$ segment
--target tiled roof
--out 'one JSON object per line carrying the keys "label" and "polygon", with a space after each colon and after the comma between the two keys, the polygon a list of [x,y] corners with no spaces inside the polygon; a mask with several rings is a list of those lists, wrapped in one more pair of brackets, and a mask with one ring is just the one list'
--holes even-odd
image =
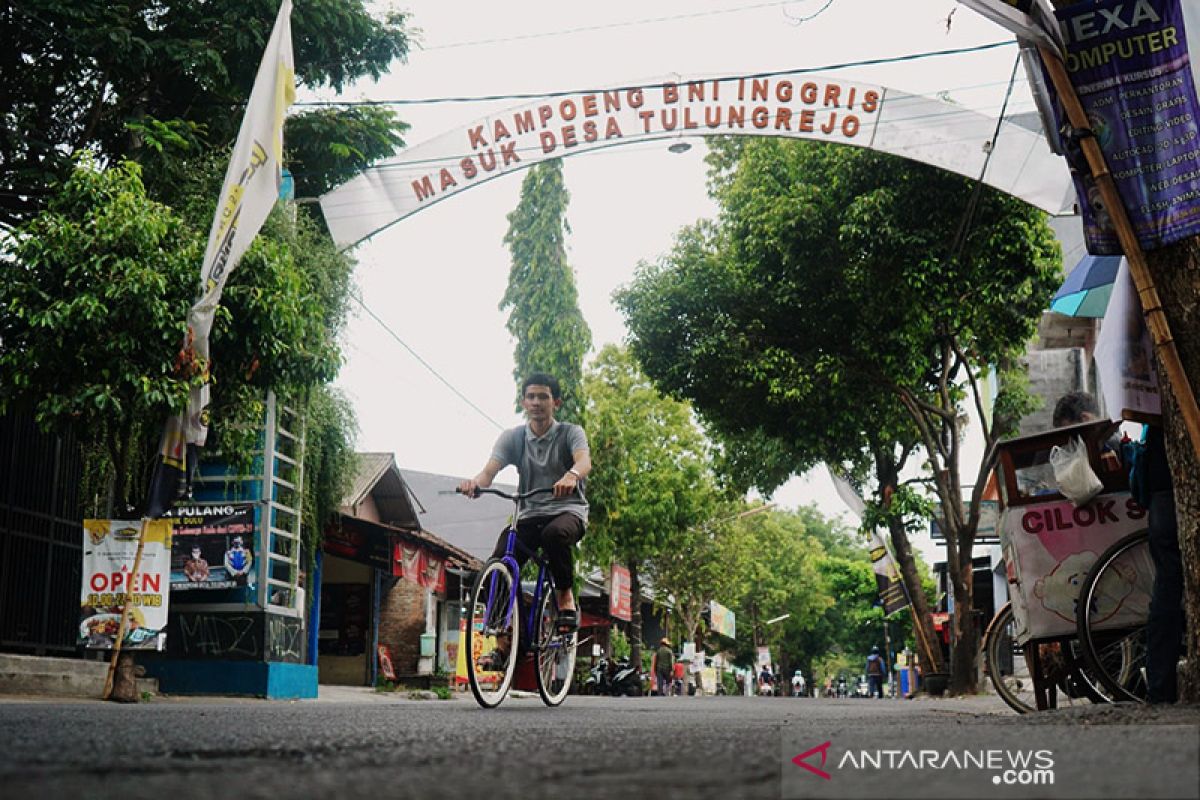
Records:
{"label": "tiled roof", "polygon": [[358,465],[351,490],[343,500],[342,511],[353,517],[355,508],[369,497],[373,499],[380,517],[380,522],[390,526],[408,530],[418,530],[421,526],[417,514],[417,507],[391,453],[357,453]]}
{"label": "tiled roof", "polygon": [[[401,475],[422,509],[418,515],[419,525],[424,532],[430,532],[477,558],[485,560],[490,557],[500,533],[504,530],[512,511],[511,503],[495,496],[484,495],[471,501],[452,492],[463,478],[403,469]],[[516,487],[497,483],[494,487],[507,491],[515,491]]]}

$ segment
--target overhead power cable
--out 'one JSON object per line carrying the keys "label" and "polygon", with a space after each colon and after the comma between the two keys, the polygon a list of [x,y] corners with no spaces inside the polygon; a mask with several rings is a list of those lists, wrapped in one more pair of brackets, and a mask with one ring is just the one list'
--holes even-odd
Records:
{"label": "overhead power cable", "polygon": [[[561,90],[542,92],[406,99],[343,101],[309,101],[295,102],[293,106],[368,106],[391,105],[427,105],[451,103],[473,103],[550,98],[579,94],[660,88],[672,82],[663,81],[658,83],[629,85],[616,87]],[[762,72],[743,75],[726,76],[722,79],[756,79],[805,74],[858,67],[892,64],[924,59],[981,52],[1017,44],[1014,40],[1006,40],[964,48],[959,48],[837,63],[814,67],[804,67]]]}
{"label": "overhead power cable", "polygon": [[435,377],[469,406],[492,424],[498,429],[503,430],[504,426],[491,417],[452,384],[405,342],[371,309],[364,302],[358,295],[351,293],[352,299],[373,319],[400,345]]}
{"label": "overhead power cable", "polygon": [[[717,9],[680,14],[578,27],[560,30],[478,40],[471,40],[424,47],[424,51],[432,51],[556,37],[560,36],[669,22],[682,20],[730,14],[775,7],[784,7],[796,4],[799,0],[774,0],[776,1],[723,9]],[[797,20],[785,14],[790,22],[796,23],[810,20],[821,14],[832,4],[833,0],[828,1],[815,13]]]}

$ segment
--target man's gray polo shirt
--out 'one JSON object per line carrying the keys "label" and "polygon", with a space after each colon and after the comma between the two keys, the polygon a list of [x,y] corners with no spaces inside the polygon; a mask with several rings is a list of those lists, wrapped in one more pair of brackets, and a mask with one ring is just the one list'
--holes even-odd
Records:
{"label": "man's gray polo shirt", "polygon": [[[503,466],[516,464],[521,477],[521,492],[538,488],[551,488],[574,464],[574,451],[589,450],[586,434],[579,425],[555,421],[543,436],[536,438],[527,424],[504,431],[496,441],[491,456]],[[581,480],[578,492],[560,499],[544,493],[522,503],[521,519],[552,516],[568,512],[587,522],[589,506],[583,492],[584,486]],[[524,453],[521,457],[521,440],[524,439]]]}

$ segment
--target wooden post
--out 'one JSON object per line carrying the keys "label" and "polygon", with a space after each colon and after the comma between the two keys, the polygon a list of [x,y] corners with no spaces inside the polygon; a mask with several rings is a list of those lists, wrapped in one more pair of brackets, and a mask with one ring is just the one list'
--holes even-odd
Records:
{"label": "wooden post", "polygon": [[[1080,141],[1090,172],[1113,219],[1118,237],[1130,266],[1131,274],[1141,302],[1147,325],[1176,397],[1195,454],[1200,458],[1200,410],[1180,358],[1142,249],[1095,137],[1086,135]],[[1044,46],[1039,45],[1039,53],[1065,109],[1071,125],[1078,130],[1090,131],[1090,123],[1059,55]]]}
{"label": "wooden post", "polygon": [[137,580],[143,553],[149,518],[142,517],[137,548],[133,568],[126,580],[124,599],[121,608],[120,622],[102,696],[104,700],[112,699],[114,680],[121,652],[123,641],[128,625],[129,610],[132,587],[137,586]]}

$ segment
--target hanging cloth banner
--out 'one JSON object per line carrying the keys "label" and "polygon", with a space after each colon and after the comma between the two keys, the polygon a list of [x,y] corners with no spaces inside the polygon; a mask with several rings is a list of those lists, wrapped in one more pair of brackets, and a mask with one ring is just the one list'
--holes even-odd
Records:
{"label": "hanging cloth banner", "polygon": [[870,554],[878,588],[880,599],[886,616],[909,606],[899,572],[894,560],[877,531],[872,530],[870,536]]}
{"label": "hanging cloth banner", "polygon": [[275,206],[282,181],[283,125],[286,110],[295,99],[295,87],[290,18],[293,0],[283,0],[259,68],[230,160],[211,227],[200,272],[200,295],[187,314],[188,335],[180,358],[192,362],[204,378],[202,385],[191,388],[185,413],[168,418],[160,443],[159,459],[150,483],[147,516],[160,517],[181,493],[179,488],[185,480],[188,460],[194,462],[195,449],[205,445],[208,430],[207,411],[209,400],[208,367],[210,359],[209,336],[225,282]]}
{"label": "hanging cloth banner", "polygon": [[1111,416],[1147,422],[1160,422],[1161,398],[1154,362],[1152,342],[1126,259],[1121,259],[1094,353],[1096,368],[1107,411]]}
{"label": "hanging cloth banner", "polygon": [[[1063,63],[1089,120],[1091,133],[1099,144],[1142,248],[1150,250],[1200,234],[1200,103],[1196,97],[1200,66],[1190,57],[1189,42],[1200,41],[1200,4],[1192,0],[1104,0],[1077,4],[1055,11],[1067,40]],[[1084,222],[1086,247],[1092,255],[1122,255],[1114,223],[1080,155],[1075,161],[1075,185]]]}
{"label": "hanging cloth banner", "polygon": [[1039,133],[1005,122],[993,143],[997,120],[956,105],[875,85],[851,82],[835,74],[806,73],[790,75],[659,80],[618,89],[571,93],[543,99],[490,116],[406,150],[400,159],[373,167],[320,197],[321,208],[336,244],[345,249],[412,214],[480,183],[548,160],[616,145],[714,134],[787,137],[854,145],[909,158],[977,179],[991,149],[985,183],[1053,214],[1070,213],[1075,200],[1068,170]]}

